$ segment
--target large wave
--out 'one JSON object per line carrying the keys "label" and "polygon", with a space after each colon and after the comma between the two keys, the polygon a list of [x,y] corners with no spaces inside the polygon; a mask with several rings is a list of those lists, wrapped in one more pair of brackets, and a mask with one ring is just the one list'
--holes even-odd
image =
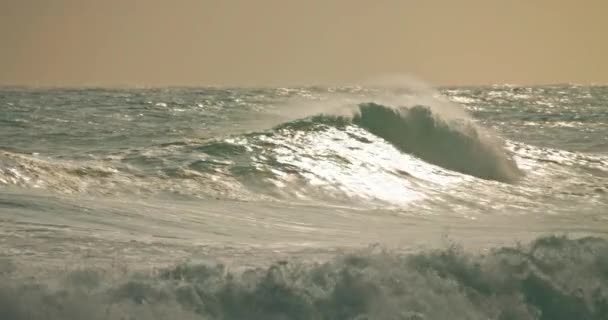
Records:
{"label": "large wave", "polygon": [[324,263],[301,263],[281,261],[273,265],[236,272],[221,265],[181,265],[154,273],[117,275],[117,270],[98,270],[91,268],[51,276],[49,281],[21,274],[9,260],[0,264],[0,318],[8,320],[73,319],[221,319],[229,320],[258,319],[410,319],[432,319],[569,320],[575,319],[592,320],[608,319],[608,241],[597,238],[570,239],[559,237],[539,238],[528,246],[498,248],[485,255],[469,254],[455,246],[442,250],[403,255],[374,248],[345,255]]}
{"label": "large wave", "polygon": [[[72,193],[77,192],[110,194],[127,192],[142,193],[175,192],[189,195],[244,199],[303,196],[317,200],[319,196],[346,194],[348,198],[356,197],[400,203],[412,193],[420,193],[419,186],[412,186],[413,180],[433,182],[449,180],[452,171],[484,179],[513,182],[521,175],[520,170],[499,141],[467,119],[446,117],[427,106],[395,107],[372,103],[362,103],[349,115],[335,115],[329,112],[287,122],[268,130],[206,140],[192,140],[134,149],[101,158],[83,161],[57,160],[5,151],[0,154],[0,183],[39,188],[47,188]],[[388,188],[394,190],[392,194],[387,193]]]}

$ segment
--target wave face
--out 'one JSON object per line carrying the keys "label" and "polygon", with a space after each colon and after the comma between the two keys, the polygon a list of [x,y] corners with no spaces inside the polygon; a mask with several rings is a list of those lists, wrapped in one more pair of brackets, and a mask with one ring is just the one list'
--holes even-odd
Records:
{"label": "wave face", "polygon": [[49,283],[37,278],[21,279],[11,274],[10,262],[4,261],[0,297],[0,316],[5,320],[69,319],[141,319],[146,318],[179,319],[395,319],[498,319],[539,320],[604,319],[608,318],[608,241],[596,238],[570,239],[558,237],[538,238],[528,246],[498,248],[486,255],[470,255],[454,246],[447,249],[407,255],[402,255],[373,248],[341,256],[325,263],[311,264],[283,261],[265,268],[249,269],[237,272],[217,264],[181,265],[149,274],[129,275],[116,279],[114,271],[83,269],[53,277]]}
{"label": "wave face", "polygon": [[422,106],[415,106],[411,108],[396,110],[374,103],[369,103],[360,106],[360,113],[353,119],[354,123],[385,139],[403,152],[414,155],[430,163],[452,170],[481,178],[509,182],[515,181],[520,173],[514,160],[510,159],[498,140],[482,134],[471,122],[446,121],[433,114],[429,108]]}

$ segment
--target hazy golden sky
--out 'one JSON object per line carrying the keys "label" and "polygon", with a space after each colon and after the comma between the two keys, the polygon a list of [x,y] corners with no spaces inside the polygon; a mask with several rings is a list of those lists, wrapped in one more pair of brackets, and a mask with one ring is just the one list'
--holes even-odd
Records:
{"label": "hazy golden sky", "polygon": [[598,0],[263,0],[0,0],[0,84],[50,86],[107,85],[272,85],[350,83],[388,74],[410,74],[435,84],[448,85],[492,83],[553,83],[557,82],[608,83],[608,0]]}

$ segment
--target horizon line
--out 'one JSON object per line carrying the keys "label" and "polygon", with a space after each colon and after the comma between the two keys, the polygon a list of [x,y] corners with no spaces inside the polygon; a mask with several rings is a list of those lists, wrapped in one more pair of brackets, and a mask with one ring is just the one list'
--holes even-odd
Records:
{"label": "horizon line", "polygon": [[[0,89],[193,89],[202,88],[225,89],[267,89],[290,88],[308,88],[323,87],[328,88],[351,87],[389,87],[386,85],[374,85],[359,83],[330,84],[326,83],[296,84],[286,84],[282,85],[274,84],[262,84],[258,85],[246,84],[168,84],[161,85],[157,84],[77,84],[23,84],[17,83],[13,84],[9,83],[4,84],[0,82]],[[494,83],[466,84],[443,84],[436,85],[425,83],[432,88],[457,88],[480,87],[505,86],[506,87],[532,87],[555,86],[580,86],[597,87],[608,86],[608,82],[601,83],[599,82],[553,82],[531,83],[498,82]],[[406,83],[402,87],[408,87]],[[395,88],[395,85],[390,86]]]}

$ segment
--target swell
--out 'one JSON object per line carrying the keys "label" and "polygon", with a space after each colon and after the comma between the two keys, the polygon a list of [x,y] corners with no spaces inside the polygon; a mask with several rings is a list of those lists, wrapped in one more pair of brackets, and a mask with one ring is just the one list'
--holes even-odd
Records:
{"label": "swell", "polygon": [[608,318],[608,241],[601,238],[572,239],[552,236],[537,239],[529,245],[512,247],[496,248],[487,254],[470,254],[455,246],[440,250],[404,255],[374,247],[337,257],[324,263],[308,263],[280,261],[268,267],[246,268],[238,272],[216,264],[180,265],[155,272],[118,275],[116,271],[87,268],[47,276],[51,280],[21,274],[11,260],[0,261],[0,318],[10,320],[35,319],[140,319],[147,318],[180,319],[223,319],[230,320],[253,319],[446,319],[591,320]]}
{"label": "swell", "polygon": [[[20,188],[46,190],[66,194],[83,194],[109,196],[127,195],[132,196],[144,196],[168,194],[182,196],[191,196],[201,198],[218,197],[242,200],[260,199],[264,195],[255,195],[238,186],[238,181],[230,175],[222,174],[214,174],[213,160],[203,165],[197,160],[183,166],[167,163],[166,157],[170,157],[172,149],[168,149],[165,156],[148,156],[134,150],[135,156],[129,153],[116,155],[102,159],[80,160],[59,159],[8,151],[0,151],[0,186],[15,186]],[[219,167],[226,166],[222,162],[216,162]]]}

